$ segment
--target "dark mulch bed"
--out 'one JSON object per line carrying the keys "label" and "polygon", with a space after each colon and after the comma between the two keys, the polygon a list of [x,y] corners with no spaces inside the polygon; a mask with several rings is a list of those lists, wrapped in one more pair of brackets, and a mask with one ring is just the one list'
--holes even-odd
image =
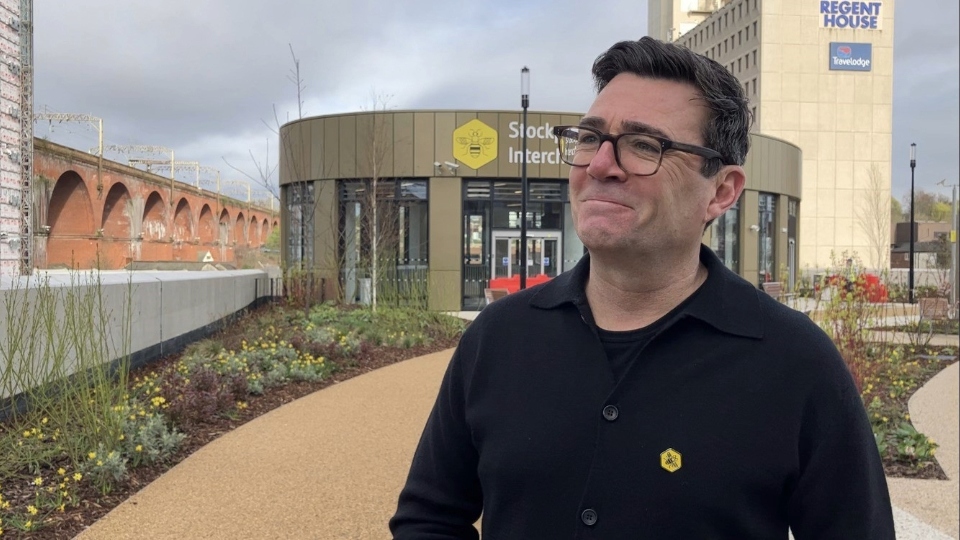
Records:
{"label": "dark mulch bed", "polygon": [[[162,463],[130,469],[126,478],[108,496],[101,495],[85,482],[79,494],[81,506],[66,509],[64,513],[52,513],[43,528],[27,534],[4,527],[3,538],[27,538],[31,540],[70,540],[121,503],[206,444],[248,422],[287,403],[332,385],[394,363],[457,346],[459,338],[433,339],[431,344],[402,349],[382,347],[368,349],[351,358],[349,363],[338,362],[338,367],[330,378],[315,382],[295,382],[279,387],[273,387],[261,396],[249,396],[246,400],[248,407],[229,417],[217,416],[206,423],[180,427],[180,431],[187,435],[173,459]],[[250,337],[235,330],[238,326],[223,331],[211,337],[220,341],[228,348],[238,349],[242,340]],[[131,374],[131,378],[159,369],[168,364],[177,362],[181,356],[177,354],[159,360]],[[256,311],[249,316],[257,316]]]}

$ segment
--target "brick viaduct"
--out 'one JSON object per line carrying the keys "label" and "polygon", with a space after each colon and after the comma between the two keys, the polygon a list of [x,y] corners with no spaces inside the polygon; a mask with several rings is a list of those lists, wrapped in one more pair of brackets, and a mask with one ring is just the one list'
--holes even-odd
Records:
{"label": "brick viaduct", "polygon": [[35,143],[32,217],[34,234],[33,265],[39,269],[55,267],[117,269],[135,261],[201,261],[209,253],[215,262],[234,263],[240,250],[260,248],[279,223],[278,212],[240,201],[115,162],[103,160],[100,168],[98,157],[38,139]]}

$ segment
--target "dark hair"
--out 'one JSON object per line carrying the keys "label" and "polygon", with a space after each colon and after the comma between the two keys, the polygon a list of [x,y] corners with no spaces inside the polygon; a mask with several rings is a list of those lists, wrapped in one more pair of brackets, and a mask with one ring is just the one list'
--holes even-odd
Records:
{"label": "dark hair", "polygon": [[705,159],[700,173],[707,177],[715,175],[724,164],[743,165],[749,148],[749,131],[752,119],[748,107],[748,101],[738,80],[726,69],[717,62],[678,45],[662,42],[649,37],[644,37],[637,41],[622,41],[614,45],[595,60],[592,70],[598,93],[616,76],[625,72],[648,78],[668,80],[691,84],[699,91],[711,113],[701,130],[704,145],[717,151],[723,155],[723,159]]}

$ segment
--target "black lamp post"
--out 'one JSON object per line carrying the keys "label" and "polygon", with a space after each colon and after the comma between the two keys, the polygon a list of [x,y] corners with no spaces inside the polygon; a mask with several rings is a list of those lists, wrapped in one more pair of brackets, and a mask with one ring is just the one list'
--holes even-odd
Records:
{"label": "black lamp post", "polygon": [[520,279],[519,288],[522,290],[526,288],[527,268],[527,196],[528,189],[527,180],[527,111],[529,104],[529,70],[526,66],[521,69],[521,91],[522,121],[521,125],[522,133],[521,189],[520,228]]}
{"label": "black lamp post", "polygon": [[915,225],[914,221],[915,217],[914,188],[914,172],[916,164],[916,143],[911,143],[910,148],[911,189],[910,218],[910,235],[909,258],[909,303],[915,303],[914,290],[914,264]]}

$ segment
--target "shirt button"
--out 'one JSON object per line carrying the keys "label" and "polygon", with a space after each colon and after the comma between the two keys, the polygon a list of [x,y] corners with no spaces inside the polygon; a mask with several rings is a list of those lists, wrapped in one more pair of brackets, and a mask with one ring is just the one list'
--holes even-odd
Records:
{"label": "shirt button", "polygon": [[583,523],[588,526],[592,526],[596,524],[598,517],[596,512],[592,509],[587,509],[582,512],[581,517]]}
{"label": "shirt button", "polygon": [[619,416],[619,412],[617,406],[609,405],[604,408],[602,413],[604,418],[608,421],[612,422],[616,420]]}

